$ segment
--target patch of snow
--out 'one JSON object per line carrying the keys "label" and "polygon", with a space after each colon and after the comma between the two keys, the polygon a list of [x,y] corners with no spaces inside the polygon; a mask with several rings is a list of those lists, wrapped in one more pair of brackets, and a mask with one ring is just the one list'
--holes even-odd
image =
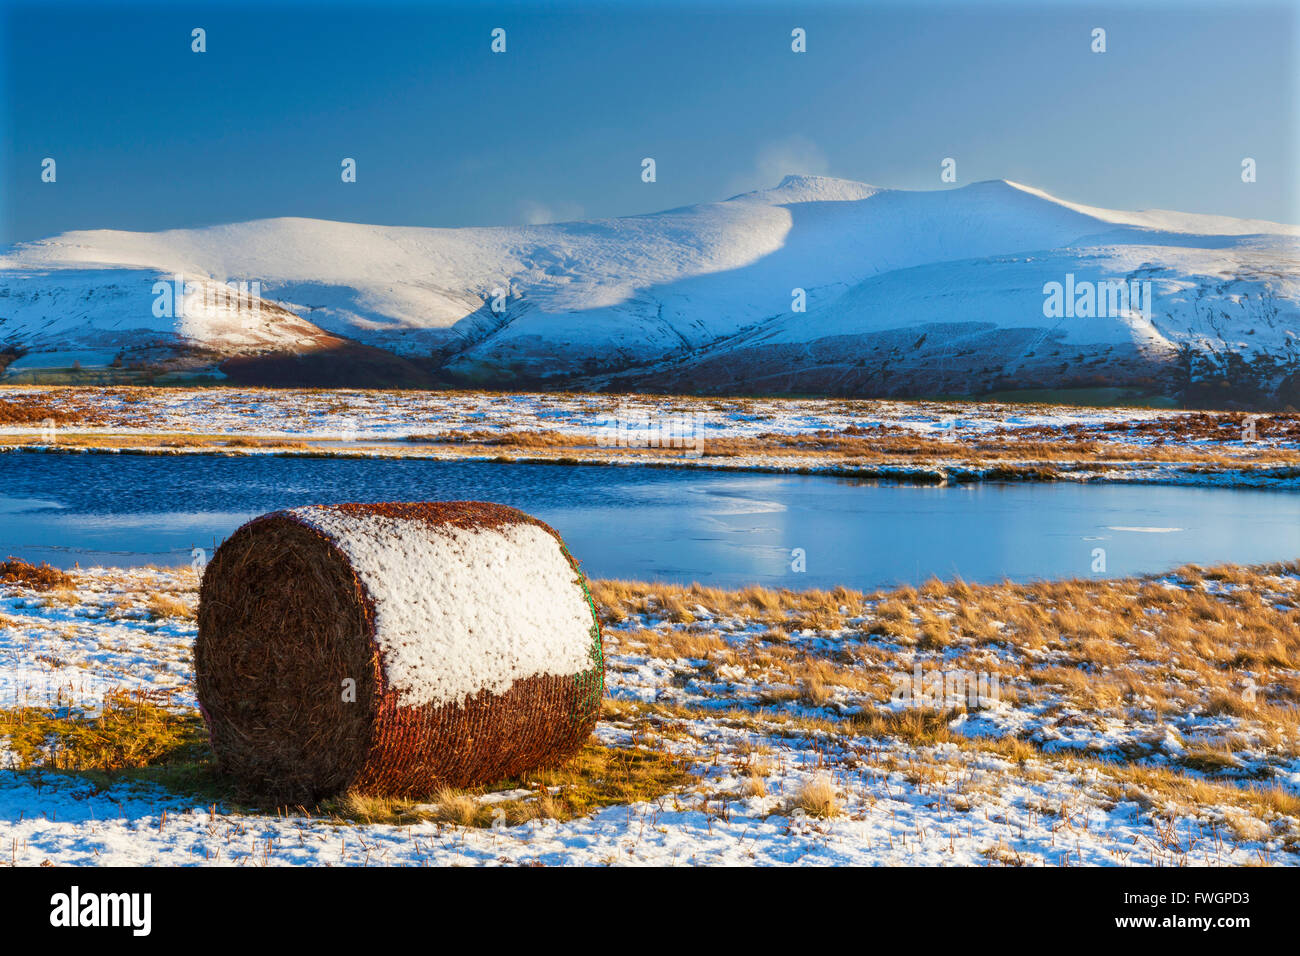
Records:
{"label": "patch of snow", "polygon": [[458,703],[479,692],[504,693],[516,680],[539,675],[572,675],[591,668],[593,614],[576,575],[553,535],[532,524],[518,524],[497,528],[464,529],[372,514],[352,514],[323,505],[286,512],[326,535],[344,553],[375,604],[375,628],[385,674],[403,706]]}

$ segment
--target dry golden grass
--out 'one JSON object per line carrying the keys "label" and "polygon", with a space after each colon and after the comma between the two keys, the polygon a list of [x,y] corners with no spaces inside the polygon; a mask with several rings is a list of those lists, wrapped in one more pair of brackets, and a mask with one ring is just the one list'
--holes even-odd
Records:
{"label": "dry golden grass", "polygon": [[1166,807],[1203,809],[1222,806],[1233,807],[1267,817],[1279,816],[1300,817],[1300,796],[1293,790],[1277,784],[1268,785],[1256,783],[1242,785],[1233,781],[1216,780],[1184,773],[1175,768],[1136,764],[1124,764],[1071,756],[1066,763],[1073,769],[1086,768],[1101,777],[1098,788],[1116,801],[1133,801],[1146,808],[1162,809]]}
{"label": "dry golden grass", "polygon": [[999,478],[1055,478],[1053,465],[1109,465],[1132,462],[1161,462],[1232,468],[1245,464],[1300,465],[1300,450],[1266,444],[1269,439],[1295,441],[1300,435],[1295,416],[1273,416],[1268,434],[1257,430],[1260,441],[1241,444],[1241,417],[1225,417],[1226,427],[1212,430],[1217,443],[1190,445],[1178,443],[1203,439],[1202,429],[1167,424],[1168,419],[1149,423],[1131,433],[1132,438],[1147,437],[1155,429],[1166,429],[1162,442],[1134,442],[1098,426],[1072,426],[1062,429],[997,429],[974,437],[958,436],[955,440],[917,433],[901,426],[887,424],[795,434],[769,433],[751,437],[712,437],[703,444],[704,458],[763,457],[773,459],[807,457],[855,463],[865,466],[933,466],[954,462],[1000,466]]}
{"label": "dry golden grass", "polygon": [[630,613],[647,614],[681,623],[693,621],[696,615],[689,609],[700,605],[716,616],[738,616],[747,618],[784,620],[786,612],[798,610],[802,618],[812,614],[821,614],[834,623],[838,618],[841,603],[861,604],[862,594],[844,589],[832,591],[796,591],[771,589],[755,585],[739,590],[728,590],[700,585],[653,584],[622,580],[596,580],[591,582],[592,595],[601,611],[611,620],[620,621]]}
{"label": "dry golden grass", "polygon": [[921,708],[910,708],[900,711],[871,709],[862,711],[848,719],[847,726],[855,733],[865,737],[894,737],[913,745],[924,746],[957,741],[949,729],[949,724],[956,715],[957,711]]}
{"label": "dry golden grass", "polygon": [[49,423],[62,427],[72,423],[89,423],[97,419],[94,403],[77,398],[56,397],[49,393],[15,393],[10,395],[0,394],[0,426],[38,426]]}
{"label": "dry golden grass", "polygon": [[640,711],[637,702],[625,699],[607,697],[602,700],[601,719],[617,722],[632,720]]}
{"label": "dry golden grass", "polygon": [[231,795],[215,775],[208,750],[206,729],[198,713],[180,713],[167,706],[168,694],[116,691],[105,694],[99,713],[70,712],[68,707],[28,706],[0,710],[0,741],[14,758],[18,770],[40,769],[83,774],[99,786],[127,778],[157,784],[177,791],[220,799]]}
{"label": "dry golden grass", "polygon": [[[231,437],[216,435],[169,433],[163,434],[98,432],[90,433],[73,431],[62,426],[55,434],[53,443],[62,447],[73,448],[127,450],[142,454],[168,454],[173,449],[205,450],[217,453],[239,449],[254,448],[274,452],[301,452],[314,448],[306,441],[273,437]],[[4,443],[15,445],[47,445],[49,440],[39,435],[5,436]]]}
{"label": "dry golden grass", "polygon": [[787,804],[787,810],[801,809],[810,816],[822,819],[837,817],[842,811],[839,795],[833,783],[825,776],[816,776],[805,781]]}
{"label": "dry golden grass", "polygon": [[[1077,471],[1112,472],[1143,464],[1164,464],[1194,473],[1234,473],[1259,468],[1294,470],[1300,468],[1300,449],[1251,444],[1236,447],[1052,442],[1039,444],[1010,440],[1000,444],[910,438],[901,442],[850,441],[793,443],[746,438],[706,440],[702,459],[674,449],[612,447],[599,445],[593,436],[520,431],[474,442],[452,432],[447,436],[419,436],[404,447],[380,446],[385,457],[487,458],[510,462],[598,463],[626,459],[698,461],[742,468],[757,460],[801,471],[830,467],[859,477],[938,483],[945,481],[1051,481]],[[109,449],[202,448],[216,452],[246,448],[339,455],[339,450],[295,439],[188,435],[159,436],[139,433],[80,433],[70,430],[76,423],[61,427],[55,439],[60,446]],[[24,445],[46,444],[40,436],[7,436],[6,444]],[[978,470],[975,475],[953,469]]]}
{"label": "dry golden grass", "polygon": [[[890,697],[889,674],[905,670],[894,644],[1000,677],[1003,699],[1056,697],[1086,713],[1123,718],[1135,706],[1162,714],[1226,715],[1249,722],[1255,745],[1283,754],[1300,754],[1300,564],[1265,567],[1182,568],[1173,573],[1180,587],[1147,578],[983,585],[932,580],[923,586],[865,595],[851,590],[795,592],[754,587],[730,592],[700,587],[595,581],[592,589],[605,621],[671,621],[677,610],[702,606],[714,620],[766,625],[761,637],[727,641],[716,623],[625,632],[632,649],[649,655],[741,667],[751,680],[769,685],[757,701],[759,707],[826,706],[842,691],[880,701]],[[944,724],[914,710],[900,716],[867,708],[853,719],[862,733],[933,743],[945,739]],[[1186,765],[1213,773],[1233,770],[1231,755],[1244,744],[1234,740],[1220,757],[1200,747],[1188,752]],[[841,635],[831,646],[807,644],[797,633],[809,628]]]}
{"label": "dry golden grass", "polygon": [[462,826],[473,826],[485,808],[470,794],[451,788],[444,787],[437,791],[432,800],[435,810],[433,815],[434,819]]}
{"label": "dry golden grass", "polygon": [[74,582],[70,575],[45,563],[35,565],[11,556],[0,564],[0,584],[15,584],[41,591],[71,588]]}
{"label": "dry golden grass", "polygon": [[409,435],[406,440],[413,443],[435,444],[474,445],[485,447],[507,447],[532,449],[569,448],[597,445],[595,437],[577,436],[571,434],[533,430],[522,430],[503,432],[487,430],[453,431],[424,435]]}
{"label": "dry golden grass", "polygon": [[[489,790],[468,791],[441,787],[425,801],[381,798],[352,793],[324,802],[319,809],[327,815],[344,820],[402,825],[431,820],[458,826],[489,827],[499,820],[511,826],[535,819],[567,820],[586,815],[602,807],[654,800],[696,782],[683,758],[648,749],[621,749],[589,743],[573,758],[560,767],[536,771],[526,781],[512,780],[501,781]],[[532,790],[533,796],[486,802],[483,797],[493,791],[510,791],[520,789]]]}
{"label": "dry golden grass", "polygon": [[747,797],[765,797],[768,791],[766,777],[757,767],[752,767],[742,779],[740,790],[741,794]]}
{"label": "dry golden grass", "polygon": [[150,616],[155,619],[172,618],[194,619],[196,613],[195,608],[188,602],[174,595],[165,593],[154,593],[149,597],[146,608]]}
{"label": "dry golden grass", "polygon": [[[487,798],[484,793],[439,793],[425,804],[348,797],[323,809],[343,820],[398,823],[432,820],[473,827],[543,818],[563,820],[606,806],[678,796],[697,779],[686,770],[691,761],[729,766],[740,781],[727,794],[757,797],[776,792],[767,766],[745,747],[700,758],[699,725],[723,729],[775,749],[834,740],[829,749],[876,768],[895,758],[891,769],[920,791],[952,791],[941,754],[1003,758],[1013,766],[998,772],[1019,782],[1075,771],[1082,787],[1104,802],[1136,801],[1150,814],[1203,811],[1240,840],[1255,840],[1262,820],[1300,815],[1300,796],[1263,775],[1300,748],[1300,562],[1264,567],[1184,568],[1160,579],[1076,580],[1020,585],[930,581],[919,587],[866,594],[845,589],[801,592],[756,588],[736,590],[616,581],[591,582],[603,620],[622,622],[610,635],[617,654],[674,660],[673,672],[735,700],[702,704],[605,700],[602,716],[635,742],[632,750],[591,745],[572,765],[500,785],[530,791],[524,799]],[[961,711],[874,706],[891,694],[891,675],[909,669],[913,660],[991,671],[1004,677],[1004,699],[1049,703],[1043,716],[1100,736],[1106,721],[1134,721],[1143,727],[1138,743],[1096,757],[1039,749],[1030,739],[968,737],[948,727]],[[168,774],[206,772],[206,763],[184,756],[204,749],[191,723],[171,730],[150,711],[139,741],[134,726],[116,716],[102,739],[104,723],[29,710],[4,714],[0,734],[35,765],[68,770],[114,766]],[[1197,713],[1226,718],[1205,740],[1184,726],[1183,749],[1159,766],[1146,764],[1150,744],[1172,732],[1168,721]],[[175,613],[194,582],[187,569],[185,582],[133,601],[157,617]],[[695,758],[676,757],[670,740],[696,747]],[[62,741],[54,764],[43,749],[52,738]],[[837,811],[843,808],[830,779],[821,778]],[[805,803],[802,790],[778,805],[792,809]],[[1269,754],[1263,770],[1251,755]]]}

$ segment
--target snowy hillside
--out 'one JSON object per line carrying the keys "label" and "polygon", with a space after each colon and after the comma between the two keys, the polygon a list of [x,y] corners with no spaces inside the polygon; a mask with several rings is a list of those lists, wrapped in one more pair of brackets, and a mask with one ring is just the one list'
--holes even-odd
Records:
{"label": "snowy hillside", "polygon": [[[1204,354],[1212,366],[1237,351],[1248,365],[1262,357],[1275,387],[1300,350],[1300,227],[1171,212],[1119,212],[1064,202],[1035,189],[1000,180],[929,192],[889,190],[825,177],[789,176],[774,188],[651,215],[539,226],[449,229],[374,226],[303,219],[278,219],[158,233],[79,231],[14,247],[0,257],[0,345],[31,368],[42,354],[75,352],[149,363],[213,364],[231,356],[331,354],[341,340],[392,352],[444,381],[489,385],[538,384],[725,390],[915,393],[976,391],[1007,380],[1054,388],[1085,373],[1124,382],[1166,375],[1186,345]],[[1150,282],[1152,302],[1103,316],[1044,316],[1044,285],[1070,282]],[[220,305],[187,309],[183,319],[157,316],[155,283],[180,275],[198,290],[228,282],[260,282],[261,306],[251,318]]]}

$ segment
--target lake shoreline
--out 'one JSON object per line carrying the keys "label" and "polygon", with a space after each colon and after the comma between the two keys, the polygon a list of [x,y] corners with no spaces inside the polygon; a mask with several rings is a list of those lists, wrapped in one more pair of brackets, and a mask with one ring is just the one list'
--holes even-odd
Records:
{"label": "lake shoreline", "polygon": [[39,388],[0,385],[0,452],[37,451],[166,455],[170,454],[261,455],[696,469],[736,473],[818,475],[925,485],[953,485],[1001,481],[1108,482],[1274,488],[1300,488],[1300,412],[1262,414],[972,401],[777,398],[568,393],[426,392],[347,390],[79,386]]}
{"label": "lake shoreline", "polygon": [[271,436],[130,436],[129,441],[114,441],[107,436],[65,435],[56,445],[36,442],[0,444],[0,454],[89,454],[159,456],[275,457],[313,459],[425,460],[500,464],[696,470],[737,473],[818,476],[915,485],[938,486],[1007,482],[1059,482],[1140,484],[1237,488],[1300,489],[1300,464],[1255,463],[1229,467],[1191,462],[1164,462],[1144,460],[1114,461],[999,460],[979,461],[860,463],[812,456],[806,460],[785,461],[760,456],[739,459],[627,453],[623,450],[592,449],[588,446],[556,446],[540,452],[518,453],[459,445],[361,446],[330,448],[319,439],[309,448],[289,447]]}

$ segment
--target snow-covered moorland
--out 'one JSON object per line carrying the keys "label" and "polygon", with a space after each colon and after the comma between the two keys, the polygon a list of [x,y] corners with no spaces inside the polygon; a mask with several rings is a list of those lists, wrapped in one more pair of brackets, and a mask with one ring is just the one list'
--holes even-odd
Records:
{"label": "snow-covered moorland", "polygon": [[745,470],[818,471],[922,481],[966,481],[987,478],[1151,481],[1288,487],[1300,484],[1300,415],[1290,412],[1264,414],[981,402],[732,398],[640,395],[214,388],[0,387],[0,449],[125,451],[161,453],[286,454],[448,458],[604,464],[652,464]]}
{"label": "snow-covered moorland", "polygon": [[[594,581],[606,634],[609,695],[595,739],[574,770],[513,783],[504,792],[441,793],[403,805],[361,800],[296,811],[251,811],[213,791],[193,693],[190,661],[196,581],[192,571],[86,569],[44,585],[0,584],[0,738],[7,769],[0,772],[0,860],[25,865],[56,863],[295,865],[563,863],[1104,865],[1294,863],[1300,861],[1300,744],[1294,706],[1300,691],[1300,568],[1185,570],[1150,579],[975,587],[959,581],[887,593],[738,591]],[[114,688],[126,689],[150,721],[87,723]],[[626,770],[617,790],[584,769],[594,762]],[[952,690],[958,676],[979,675],[980,700]],[[935,674],[948,681],[943,700],[929,698]]]}

